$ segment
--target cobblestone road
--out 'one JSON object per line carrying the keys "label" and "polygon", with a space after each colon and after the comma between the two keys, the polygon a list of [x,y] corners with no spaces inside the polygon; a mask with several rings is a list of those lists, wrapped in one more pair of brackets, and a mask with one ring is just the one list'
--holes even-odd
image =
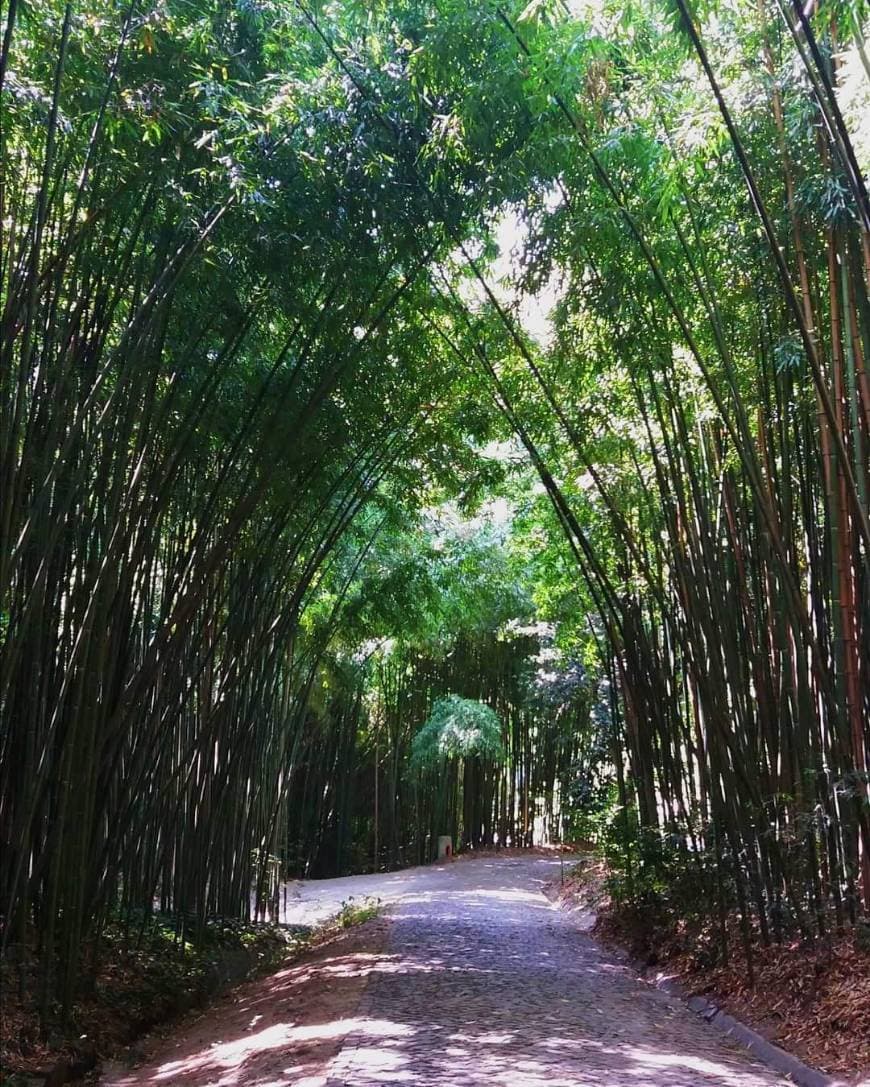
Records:
{"label": "cobblestone road", "polygon": [[433,870],[412,882],[410,893],[391,897],[389,952],[371,975],[356,1018],[356,1025],[330,1069],[328,1087],[372,1087],[387,1084],[448,1087],[719,1087],[769,1087],[787,1082],[753,1061],[747,1051],[695,1017],[680,1002],[643,984],[602,950],[567,914],[551,905],[541,894],[542,884],[558,876],[559,862],[548,858],[481,857]]}

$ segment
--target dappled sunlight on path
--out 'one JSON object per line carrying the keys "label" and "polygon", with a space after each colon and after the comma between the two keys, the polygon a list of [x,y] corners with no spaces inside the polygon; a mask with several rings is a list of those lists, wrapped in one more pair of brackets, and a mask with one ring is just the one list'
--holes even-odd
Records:
{"label": "dappled sunlight on path", "polygon": [[391,912],[389,951],[395,956],[389,971],[372,973],[360,1009],[362,1027],[349,1036],[331,1071],[328,1087],[373,1087],[378,1084],[537,1087],[768,1087],[784,1082],[754,1062],[745,1051],[695,1018],[682,1004],[644,985],[610,957],[565,914],[552,906],[539,892],[544,884],[558,875],[559,862],[544,856],[518,860],[484,858],[454,866],[423,889],[417,886],[399,899]]}
{"label": "dappled sunlight on path", "polygon": [[369,974],[399,968],[395,958],[383,950],[385,924],[381,921],[343,934],[336,941],[311,951],[302,960],[269,977],[242,986],[176,1034],[170,1042],[158,1043],[152,1061],[136,1070],[110,1072],[102,1081],[106,1087],[169,1087],[176,1084],[191,1087],[257,1087],[290,1083],[303,1087],[323,1087],[329,1062],[338,1054],[345,1036],[369,1029],[365,1022],[354,1015]]}
{"label": "dappled sunlight on path", "polygon": [[[385,877],[360,877],[371,894],[381,878],[391,904],[389,919],[353,931],[270,978],[244,987],[201,1019],[145,1067],[105,1080],[106,1087],[285,1087],[373,1087],[392,1084],[415,1087],[774,1087],[785,1082],[758,1064],[743,1049],[696,1018],[681,1003],[641,983],[541,894],[541,888],[559,874],[559,862],[550,856],[533,855],[522,859],[489,856]],[[338,888],[311,888],[318,907],[337,893],[348,897],[348,880]]]}

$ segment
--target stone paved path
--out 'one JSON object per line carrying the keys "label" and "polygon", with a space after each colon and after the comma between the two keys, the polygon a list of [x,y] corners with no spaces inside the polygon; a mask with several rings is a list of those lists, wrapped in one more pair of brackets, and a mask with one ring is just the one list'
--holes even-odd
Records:
{"label": "stone paved path", "polygon": [[389,1084],[428,1087],[765,1087],[787,1082],[754,1061],[747,1051],[698,1019],[679,1002],[645,985],[612,959],[567,914],[551,905],[540,892],[543,883],[558,877],[559,861],[540,856],[531,858],[481,857],[413,876],[408,893],[391,895],[389,953],[371,974],[353,1030],[330,1069],[327,1087],[372,1087]]}

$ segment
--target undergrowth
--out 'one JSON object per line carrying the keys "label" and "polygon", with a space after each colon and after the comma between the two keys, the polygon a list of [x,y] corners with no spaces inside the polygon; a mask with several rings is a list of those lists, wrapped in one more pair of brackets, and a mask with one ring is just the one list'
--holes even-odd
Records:
{"label": "undergrowth", "polygon": [[278,926],[212,918],[191,934],[184,934],[174,918],[157,914],[134,922],[110,924],[99,941],[87,947],[82,983],[65,1022],[58,1006],[53,1007],[51,1020],[40,1028],[37,1006],[37,962],[32,948],[17,946],[0,967],[3,1001],[2,1027],[0,1031],[0,1068],[3,1083],[14,1082],[13,1075],[42,1075],[64,1058],[81,1063],[119,1055],[150,1030],[200,1006],[227,987],[274,968],[307,943],[312,931],[308,926]]}
{"label": "undergrowth", "polygon": [[375,917],[381,912],[382,903],[380,898],[365,897],[357,901],[353,896],[349,896],[342,904],[336,920],[339,927],[345,929],[365,922]]}

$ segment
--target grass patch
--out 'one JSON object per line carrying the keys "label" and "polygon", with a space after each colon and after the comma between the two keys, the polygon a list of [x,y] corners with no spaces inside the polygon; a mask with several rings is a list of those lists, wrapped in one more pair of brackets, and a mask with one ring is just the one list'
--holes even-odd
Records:
{"label": "grass patch", "polygon": [[365,897],[358,900],[351,896],[343,901],[336,919],[338,926],[343,929],[364,923],[379,915],[382,908],[382,902],[380,898]]}

